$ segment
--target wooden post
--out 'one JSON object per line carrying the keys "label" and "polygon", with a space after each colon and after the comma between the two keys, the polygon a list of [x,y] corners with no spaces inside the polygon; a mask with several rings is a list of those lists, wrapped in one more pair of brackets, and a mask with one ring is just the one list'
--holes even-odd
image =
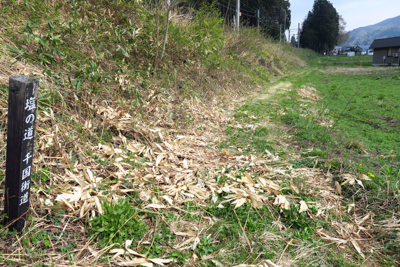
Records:
{"label": "wooden post", "polygon": [[29,206],[30,187],[34,149],[34,137],[36,117],[36,111],[39,81],[23,75],[21,76],[10,77],[9,84],[8,117],[7,140],[6,171],[5,204],[4,210],[8,217],[5,221],[5,225],[11,230],[15,229],[20,232],[24,228]]}

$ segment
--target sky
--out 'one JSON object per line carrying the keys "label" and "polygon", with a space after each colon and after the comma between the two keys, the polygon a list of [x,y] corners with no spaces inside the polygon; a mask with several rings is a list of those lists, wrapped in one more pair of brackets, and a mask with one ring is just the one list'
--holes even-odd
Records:
{"label": "sky", "polygon": [[[342,15],[345,21],[347,22],[346,31],[352,30],[361,27],[372,25],[382,21],[386,19],[395,17],[400,15],[400,0],[328,0],[336,9],[339,15]],[[314,0],[289,0],[291,7],[290,6],[291,14],[291,29],[297,29],[291,31],[291,35],[297,31],[298,23],[302,23],[310,10],[313,8]]]}

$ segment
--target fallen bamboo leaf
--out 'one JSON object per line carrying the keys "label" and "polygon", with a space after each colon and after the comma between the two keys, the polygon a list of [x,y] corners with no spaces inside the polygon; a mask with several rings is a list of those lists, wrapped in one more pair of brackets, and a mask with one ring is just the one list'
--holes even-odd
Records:
{"label": "fallen bamboo leaf", "polygon": [[358,175],[358,179],[363,180],[371,181],[371,178],[364,174],[359,173]]}
{"label": "fallen bamboo leaf", "polygon": [[308,207],[305,201],[301,200],[303,201],[300,201],[300,208],[299,213],[303,212],[308,210]]}
{"label": "fallen bamboo leaf", "polygon": [[139,194],[139,198],[144,201],[148,201],[151,197],[151,191],[142,190]]}
{"label": "fallen bamboo leaf", "polygon": [[125,243],[125,248],[127,248],[132,244],[133,240],[126,240]]}
{"label": "fallen bamboo leaf", "polygon": [[245,203],[246,203],[246,200],[248,199],[244,198],[239,198],[241,199],[237,199],[233,202],[231,203],[236,205],[235,206],[234,209],[235,207],[235,209],[241,206]]}
{"label": "fallen bamboo leaf", "polygon": [[345,181],[340,185],[343,185],[347,183],[352,184],[350,185],[354,185],[356,181],[356,177],[352,176],[354,175],[348,174],[342,174],[341,177],[342,177],[347,181]]}
{"label": "fallen bamboo leaf", "polygon": [[187,232],[174,232],[175,235],[180,236],[194,237],[198,234],[195,233],[197,232],[191,231]]}
{"label": "fallen bamboo leaf", "polygon": [[162,209],[167,207],[165,205],[155,204],[150,204],[146,206],[143,208],[147,208]]}
{"label": "fallen bamboo leaf", "polygon": [[153,259],[148,259],[152,262],[159,265],[164,266],[164,264],[170,263],[171,262],[175,260],[171,259],[165,259],[155,258],[151,258]]}
{"label": "fallen bamboo leaf", "polygon": [[153,266],[153,264],[149,265],[144,265],[149,263],[149,261],[147,259],[143,258],[135,258],[135,259],[131,261],[119,262],[115,263],[119,266],[140,266],[138,265],[147,266]]}
{"label": "fallen bamboo leaf", "polygon": [[155,165],[157,168],[159,164],[164,157],[164,154],[159,154],[157,157]]}
{"label": "fallen bamboo leaf", "polygon": [[283,195],[278,195],[275,199],[274,203],[272,204],[277,205],[278,205],[282,208],[287,209],[285,210],[290,210],[290,204],[287,200]]}
{"label": "fallen bamboo leaf", "polygon": [[260,263],[265,265],[262,267],[281,267],[281,265],[278,265],[274,263],[270,260],[265,260],[262,262]]}
{"label": "fallen bamboo leaf", "polygon": [[258,176],[257,180],[263,188],[270,190],[279,191],[281,187],[272,181],[265,178],[259,177]]}
{"label": "fallen bamboo leaf", "polygon": [[188,163],[186,159],[184,159],[182,163],[182,166],[184,169],[188,169]]}
{"label": "fallen bamboo leaf", "polygon": [[170,205],[173,205],[173,200],[169,197],[165,195],[161,197],[166,200]]}
{"label": "fallen bamboo leaf", "polygon": [[220,262],[216,260],[210,260],[218,267],[223,267],[224,265]]}
{"label": "fallen bamboo leaf", "polygon": [[342,192],[341,188],[341,186],[336,180],[335,182],[336,191],[340,196]]}
{"label": "fallen bamboo leaf", "polygon": [[100,214],[104,214],[104,212],[102,208],[102,206],[98,197],[96,196],[92,197],[94,198],[95,204]]}
{"label": "fallen bamboo leaf", "polygon": [[193,252],[196,248],[198,243],[199,245],[200,241],[199,237],[196,237],[194,240],[192,247]]}
{"label": "fallen bamboo leaf", "polygon": [[119,256],[124,254],[125,252],[125,250],[123,249],[112,249],[108,252],[111,254],[116,254],[111,258],[112,260]]}
{"label": "fallen bamboo leaf", "polygon": [[365,258],[364,254],[362,253],[361,249],[358,244],[355,240],[351,240],[351,242],[355,248],[358,253],[364,258]]}
{"label": "fallen bamboo leaf", "polygon": [[366,221],[370,216],[371,212],[368,213],[368,214],[364,216],[361,220],[358,221],[357,218],[355,221],[357,225],[360,225]]}
{"label": "fallen bamboo leaf", "polygon": [[254,182],[251,177],[249,173],[247,172],[245,172],[245,176],[240,179],[245,183],[249,184],[250,185],[254,185]]}
{"label": "fallen bamboo leaf", "polygon": [[293,193],[299,194],[299,190],[293,183],[292,179],[290,179],[290,183],[291,189],[295,192]]}
{"label": "fallen bamboo leaf", "polygon": [[67,201],[69,200],[66,200],[63,196],[59,195],[58,197],[57,195],[56,201],[58,201],[62,203],[63,204],[64,204],[73,211],[75,211],[74,207],[71,205],[72,204]]}

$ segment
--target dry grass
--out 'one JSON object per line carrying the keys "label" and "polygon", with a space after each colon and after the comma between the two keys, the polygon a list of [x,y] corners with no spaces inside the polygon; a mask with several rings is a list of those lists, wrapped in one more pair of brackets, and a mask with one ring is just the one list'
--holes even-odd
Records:
{"label": "dry grass", "polygon": [[354,75],[362,75],[367,73],[369,74],[390,73],[397,73],[398,68],[394,67],[374,67],[370,66],[372,67],[353,67],[355,68],[347,67],[346,68],[340,67],[329,67],[328,66],[326,70],[317,70],[324,73],[337,74],[341,75],[340,74],[344,73]]}

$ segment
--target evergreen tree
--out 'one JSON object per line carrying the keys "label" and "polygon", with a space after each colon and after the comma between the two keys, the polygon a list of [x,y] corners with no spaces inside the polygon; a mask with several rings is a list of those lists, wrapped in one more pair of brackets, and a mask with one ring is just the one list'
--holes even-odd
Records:
{"label": "evergreen tree", "polygon": [[291,39],[291,41],[290,41],[293,47],[297,47],[297,42],[294,36],[292,36]]}
{"label": "evergreen tree", "polygon": [[330,51],[337,44],[339,36],[339,16],[336,10],[330,2],[326,0],[315,0],[313,10],[308,13],[307,17],[303,23],[301,31],[301,35],[300,42],[301,46],[305,48],[309,48],[313,50],[321,53]]}

